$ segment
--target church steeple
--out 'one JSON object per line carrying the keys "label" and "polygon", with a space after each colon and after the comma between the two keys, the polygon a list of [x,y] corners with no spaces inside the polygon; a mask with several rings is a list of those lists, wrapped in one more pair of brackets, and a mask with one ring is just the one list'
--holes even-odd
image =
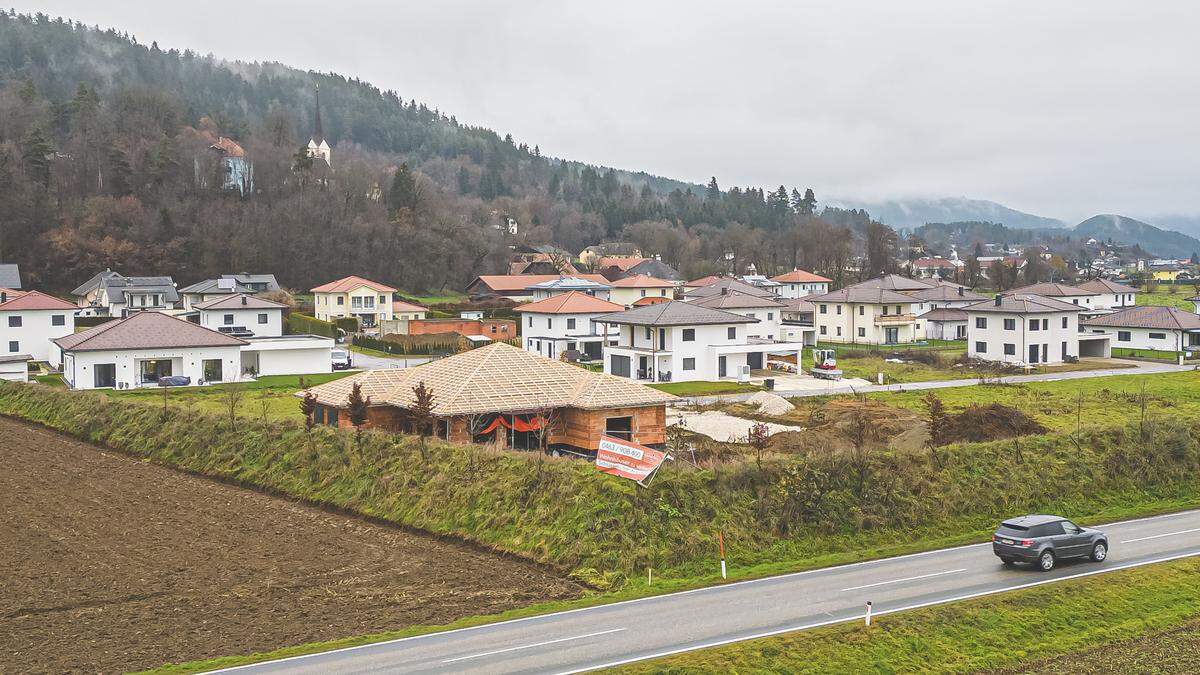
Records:
{"label": "church steeple", "polygon": [[325,140],[323,132],[321,117],[319,94],[319,84],[316,85],[315,100],[315,112],[314,119],[315,119],[313,140],[319,144],[320,142]]}
{"label": "church steeple", "polygon": [[331,148],[324,135],[321,117],[319,94],[319,83],[316,88],[314,112],[314,133],[308,145],[308,153],[310,157],[323,159],[327,166],[331,166]]}

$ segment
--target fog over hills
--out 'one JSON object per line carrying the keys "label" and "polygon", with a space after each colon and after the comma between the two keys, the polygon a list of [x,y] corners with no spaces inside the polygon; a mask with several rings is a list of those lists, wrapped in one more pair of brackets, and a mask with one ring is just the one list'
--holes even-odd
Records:
{"label": "fog over hills", "polygon": [[957,197],[953,198],[919,198],[872,201],[851,199],[829,199],[827,205],[867,210],[872,217],[895,228],[912,229],[928,223],[942,223],[972,221],[1004,224],[1010,228],[1031,229],[1068,227],[1068,224],[1058,219],[1026,213],[991,201]]}

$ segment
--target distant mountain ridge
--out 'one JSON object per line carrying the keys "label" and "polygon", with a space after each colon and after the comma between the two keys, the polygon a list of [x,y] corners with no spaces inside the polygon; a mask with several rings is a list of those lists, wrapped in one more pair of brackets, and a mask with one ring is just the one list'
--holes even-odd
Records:
{"label": "distant mountain ridge", "polygon": [[1200,239],[1178,232],[1163,229],[1129,217],[1113,214],[1102,214],[1091,217],[1072,228],[1074,234],[1081,237],[1091,237],[1101,241],[1112,240],[1130,244],[1138,244],[1143,248],[1160,256],[1175,258],[1189,258],[1193,253],[1200,252]]}
{"label": "distant mountain ridge", "polygon": [[1013,229],[1065,228],[1067,224],[1061,220],[1022,212],[992,201],[960,198],[904,199],[873,201],[847,199],[829,199],[826,204],[843,208],[866,209],[874,219],[896,228],[913,229],[929,223],[976,222],[987,222],[1001,224]]}

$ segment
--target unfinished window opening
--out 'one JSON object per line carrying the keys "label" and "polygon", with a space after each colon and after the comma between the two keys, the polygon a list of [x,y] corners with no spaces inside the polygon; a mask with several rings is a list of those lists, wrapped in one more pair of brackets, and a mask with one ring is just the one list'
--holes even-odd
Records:
{"label": "unfinished window opening", "polygon": [[632,416],[623,416],[619,417],[606,418],[605,425],[605,434],[617,438],[625,440],[633,440],[633,420]]}

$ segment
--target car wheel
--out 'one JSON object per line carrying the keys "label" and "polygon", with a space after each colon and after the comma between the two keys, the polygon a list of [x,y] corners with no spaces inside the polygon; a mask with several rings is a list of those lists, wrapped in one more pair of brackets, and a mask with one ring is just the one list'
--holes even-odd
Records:
{"label": "car wheel", "polygon": [[1056,563],[1055,554],[1051,551],[1047,550],[1040,554],[1038,561],[1039,568],[1043,571],[1049,571],[1053,569]]}
{"label": "car wheel", "polygon": [[1106,542],[1097,542],[1092,549],[1091,560],[1095,562],[1101,562],[1106,559],[1108,551]]}

